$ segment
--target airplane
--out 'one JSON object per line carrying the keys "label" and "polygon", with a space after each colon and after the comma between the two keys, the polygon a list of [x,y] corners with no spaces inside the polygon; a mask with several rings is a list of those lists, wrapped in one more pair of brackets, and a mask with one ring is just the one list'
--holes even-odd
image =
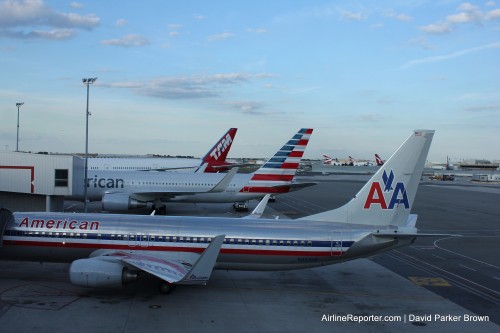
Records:
{"label": "airplane", "polygon": [[0,211],[0,226],[3,231],[0,246],[0,259],[15,260],[70,262],[69,277],[72,284],[84,287],[122,287],[136,280],[141,271],[160,278],[160,293],[170,293],[176,285],[189,284],[207,284],[214,269],[231,270],[286,270],[318,267],[369,256],[413,243],[418,236],[442,236],[438,234],[420,234],[416,227],[417,216],[410,213],[433,136],[434,130],[414,130],[410,136],[347,204],[335,209],[294,220],[224,218],[218,217],[187,217],[41,212],[11,212],[3,207]]}
{"label": "airplane", "polygon": [[173,170],[178,171],[187,171],[194,172],[207,163],[207,165],[202,172],[210,173],[223,171],[227,171],[231,167],[242,166],[242,164],[234,164],[226,162],[226,159],[236,135],[237,128],[230,128],[201,159],[185,158],[155,157],[97,157],[88,159],[88,171],[97,170],[130,171],[134,170],[139,171],[169,171]]}
{"label": "airplane", "polygon": [[356,161],[353,157],[349,156],[349,165],[354,166],[373,166],[373,163],[369,161]]}
{"label": "airplane", "polygon": [[325,154],[323,154],[323,159],[324,157],[323,164],[326,165],[341,165],[343,164],[339,162],[337,158],[333,158]]}
{"label": "airplane", "polygon": [[378,154],[375,154],[376,165],[378,166],[382,166],[384,163],[384,162],[380,157]]}
{"label": "airplane", "polygon": [[[293,180],[313,129],[303,128],[296,133],[276,154],[253,173],[232,175],[231,179],[226,188],[222,188],[222,179],[227,175],[222,173],[196,173],[121,171],[92,170],[87,181],[87,198],[91,201],[102,201],[103,210],[114,212],[147,207],[152,204],[159,214],[166,214],[165,202],[226,203],[245,202],[252,199],[263,198],[267,193],[274,194],[285,193],[316,184],[314,183],[298,183]],[[80,193],[67,198],[80,200],[84,198]]]}

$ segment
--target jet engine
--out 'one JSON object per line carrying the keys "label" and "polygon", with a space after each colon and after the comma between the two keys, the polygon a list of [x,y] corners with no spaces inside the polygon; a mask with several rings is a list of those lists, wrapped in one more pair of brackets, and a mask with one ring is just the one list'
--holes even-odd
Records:
{"label": "jet engine", "polygon": [[122,287],[129,283],[137,280],[138,276],[138,272],[129,270],[126,266],[118,262],[114,262],[90,258],[92,259],[82,259],[74,261],[70,267],[69,274],[71,283],[78,286],[89,287]]}
{"label": "jet engine", "polygon": [[125,211],[130,209],[141,208],[147,207],[147,202],[141,201],[131,198],[129,194],[125,193],[106,193],[103,195],[102,202],[103,210],[110,211]]}

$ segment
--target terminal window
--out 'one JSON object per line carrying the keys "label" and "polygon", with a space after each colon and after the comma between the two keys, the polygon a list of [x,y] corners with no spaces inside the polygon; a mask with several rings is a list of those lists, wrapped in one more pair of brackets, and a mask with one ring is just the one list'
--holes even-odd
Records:
{"label": "terminal window", "polygon": [[67,187],[68,185],[68,169],[56,169],[55,172],[55,186],[58,187]]}

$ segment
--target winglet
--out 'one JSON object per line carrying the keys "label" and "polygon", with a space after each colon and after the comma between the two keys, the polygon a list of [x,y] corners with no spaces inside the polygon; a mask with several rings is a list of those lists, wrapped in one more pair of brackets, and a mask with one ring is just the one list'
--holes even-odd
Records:
{"label": "winglet", "polygon": [[244,218],[260,218],[262,215],[267,205],[268,201],[270,197],[270,194],[266,194],[263,198],[251,213],[251,214],[248,215],[243,217]]}
{"label": "winglet", "polygon": [[182,284],[206,284],[209,279],[214,267],[225,237],[225,235],[221,235],[214,237],[210,244],[201,255],[195,263],[190,270],[182,280],[177,283]]}
{"label": "winglet", "polygon": [[213,187],[208,193],[214,193],[223,192],[228,186],[231,182],[234,176],[237,172],[239,168],[236,167],[231,169],[218,184]]}

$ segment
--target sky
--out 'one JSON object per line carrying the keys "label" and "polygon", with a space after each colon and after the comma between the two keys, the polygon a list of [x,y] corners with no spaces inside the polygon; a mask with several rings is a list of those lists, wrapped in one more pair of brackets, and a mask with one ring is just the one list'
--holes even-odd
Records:
{"label": "sky", "polygon": [[286,0],[264,1],[96,1],[0,0],[0,150],[16,150],[17,102],[24,102],[20,109],[19,150],[77,153],[85,151],[86,88],[81,78],[98,77],[90,87],[89,153],[129,154],[203,155],[229,127],[239,128],[229,157],[269,157],[300,128],[315,128],[304,157],[314,159],[324,154],[344,159],[349,155],[359,159],[374,159],[374,152],[387,159],[415,129],[436,129],[428,160],[440,162],[473,158],[500,160],[500,1],[398,0],[390,1],[300,1]]}

